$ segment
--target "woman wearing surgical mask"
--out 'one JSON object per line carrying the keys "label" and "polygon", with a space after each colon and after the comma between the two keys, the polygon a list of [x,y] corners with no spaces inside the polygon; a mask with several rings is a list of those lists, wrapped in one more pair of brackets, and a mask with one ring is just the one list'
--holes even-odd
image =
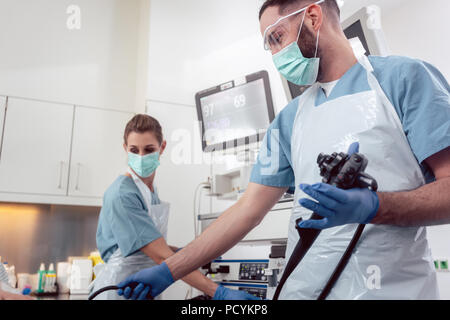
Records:
{"label": "woman wearing surgical mask", "polygon": [[[130,120],[125,129],[124,138],[124,149],[128,156],[128,171],[117,178],[105,193],[97,230],[97,245],[105,265],[100,265],[100,270],[96,270],[96,276],[91,293],[104,287],[117,285],[127,277],[141,270],[163,263],[165,259],[174,254],[178,249],[166,244],[169,210],[169,204],[164,202],[160,201],[154,182],[157,167],[166,147],[166,142],[163,138],[162,129],[158,121],[150,116],[140,114]],[[250,299],[255,298],[241,291],[230,290],[216,284],[196,270],[181,280],[216,299]],[[97,295],[97,299],[122,299],[114,290]],[[149,290],[133,298],[144,300]]]}

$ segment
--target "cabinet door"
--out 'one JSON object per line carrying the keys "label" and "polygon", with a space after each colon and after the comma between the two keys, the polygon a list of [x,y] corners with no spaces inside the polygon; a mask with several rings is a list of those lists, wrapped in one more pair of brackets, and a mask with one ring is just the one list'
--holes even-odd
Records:
{"label": "cabinet door", "polygon": [[127,166],[127,160],[126,153],[123,148],[123,132],[128,121],[132,118],[133,114],[129,113],[119,112],[80,107],[76,107],[75,116],[72,152],[69,187],[69,196],[97,197],[102,197],[104,193],[111,183],[121,174],[125,173]]}
{"label": "cabinet door", "polygon": [[4,128],[3,146],[0,161],[0,191],[6,192],[51,195],[66,195],[67,189],[71,136],[73,121],[73,106],[19,99],[9,98],[6,113]]}

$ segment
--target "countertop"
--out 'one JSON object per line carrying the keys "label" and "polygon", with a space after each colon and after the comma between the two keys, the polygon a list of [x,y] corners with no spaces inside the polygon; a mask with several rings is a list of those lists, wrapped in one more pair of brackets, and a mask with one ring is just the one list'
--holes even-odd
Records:
{"label": "countertop", "polygon": [[60,294],[57,296],[40,297],[36,297],[36,300],[49,300],[53,301],[60,300],[84,300],[84,301],[88,299],[89,295],[76,295],[64,294]]}

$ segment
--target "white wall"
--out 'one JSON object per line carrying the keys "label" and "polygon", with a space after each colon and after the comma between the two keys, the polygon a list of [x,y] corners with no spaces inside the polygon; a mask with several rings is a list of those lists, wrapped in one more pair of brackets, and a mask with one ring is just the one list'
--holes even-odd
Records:
{"label": "white wall", "polygon": [[[0,5],[0,39],[2,46],[0,53],[0,94],[81,105],[126,110],[144,111],[145,103],[146,71],[146,64],[148,45],[148,27],[145,23],[148,19],[148,10],[140,10],[148,6],[149,0],[41,0],[37,1],[21,0],[1,0]],[[67,21],[71,15],[66,12],[69,5],[77,5],[81,11],[81,28],[77,30],[68,30]],[[147,42],[140,46],[142,39]]]}
{"label": "white wall", "polygon": [[286,99],[282,91],[280,78],[273,65],[270,54],[264,51],[261,36],[259,32],[258,11],[262,0],[230,0],[226,1],[218,0],[173,0],[169,1],[159,0],[152,0],[150,14],[150,31],[149,82],[147,95],[148,99],[182,104],[191,106],[195,105],[194,96],[196,92],[263,69],[268,70],[274,94],[275,105],[278,111],[286,105]]}
{"label": "white wall", "polygon": [[[449,17],[450,5],[450,1],[446,0],[437,0],[427,1],[425,7],[423,1],[419,0],[410,0],[405,2],[394,11],[383,11],[383,25],[389,45],[393,54],[398,55],[404,55],[424,60],[433,64],[445,75],[448,81],[450,78],[450,62],[448,58],[448,52],[450,52],[450,43],[448,33],[450,29],[450,21]],[[428,11],[432,9],[432,14]]]}

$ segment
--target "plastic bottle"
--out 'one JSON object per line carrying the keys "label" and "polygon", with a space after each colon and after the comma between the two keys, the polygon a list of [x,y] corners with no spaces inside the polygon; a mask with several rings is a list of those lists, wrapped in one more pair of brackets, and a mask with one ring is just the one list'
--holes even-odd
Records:
{"label": "plastic bottle", "polygon": [[9,266],[7,261],[6,261],[2,263],[5,271],[6,271],[7,281],[8,285],[10,282],[10,275]]}
{"label": "plastic bottle", "polygon": [[56,291],[55,282],[56,284],[56,274],[53,263],[51,263],[47,272],[45,276],[45,292],[50,293],[52,293]]}
{"label": "plastic bottle", "polygon": [[39,293],[44,293],[45,283],[46,274],[45,267],[44,263],[41,263],[38,273],[38,287],[36,292]]}
{"label": "plastic bottle", "polygon": [[13,265],[8,268],[7,272],[9,280],[9,284],[12,288],[16,288],[17,284],[17,278],[15,272],[15,266]]}
{"label": "plastic bottle", "polygon": [[3,261],[2,266],[4,270],[4,272],[2,272],[2,277],[1,281],[7,283],[9,283],[8,263]]}
{"label": "plastic bottle", "polygon": [[0,283],[4,283],[9,282],[7,270],[5,270],[4,266],[3,268],[3,264],[0,264]]}

